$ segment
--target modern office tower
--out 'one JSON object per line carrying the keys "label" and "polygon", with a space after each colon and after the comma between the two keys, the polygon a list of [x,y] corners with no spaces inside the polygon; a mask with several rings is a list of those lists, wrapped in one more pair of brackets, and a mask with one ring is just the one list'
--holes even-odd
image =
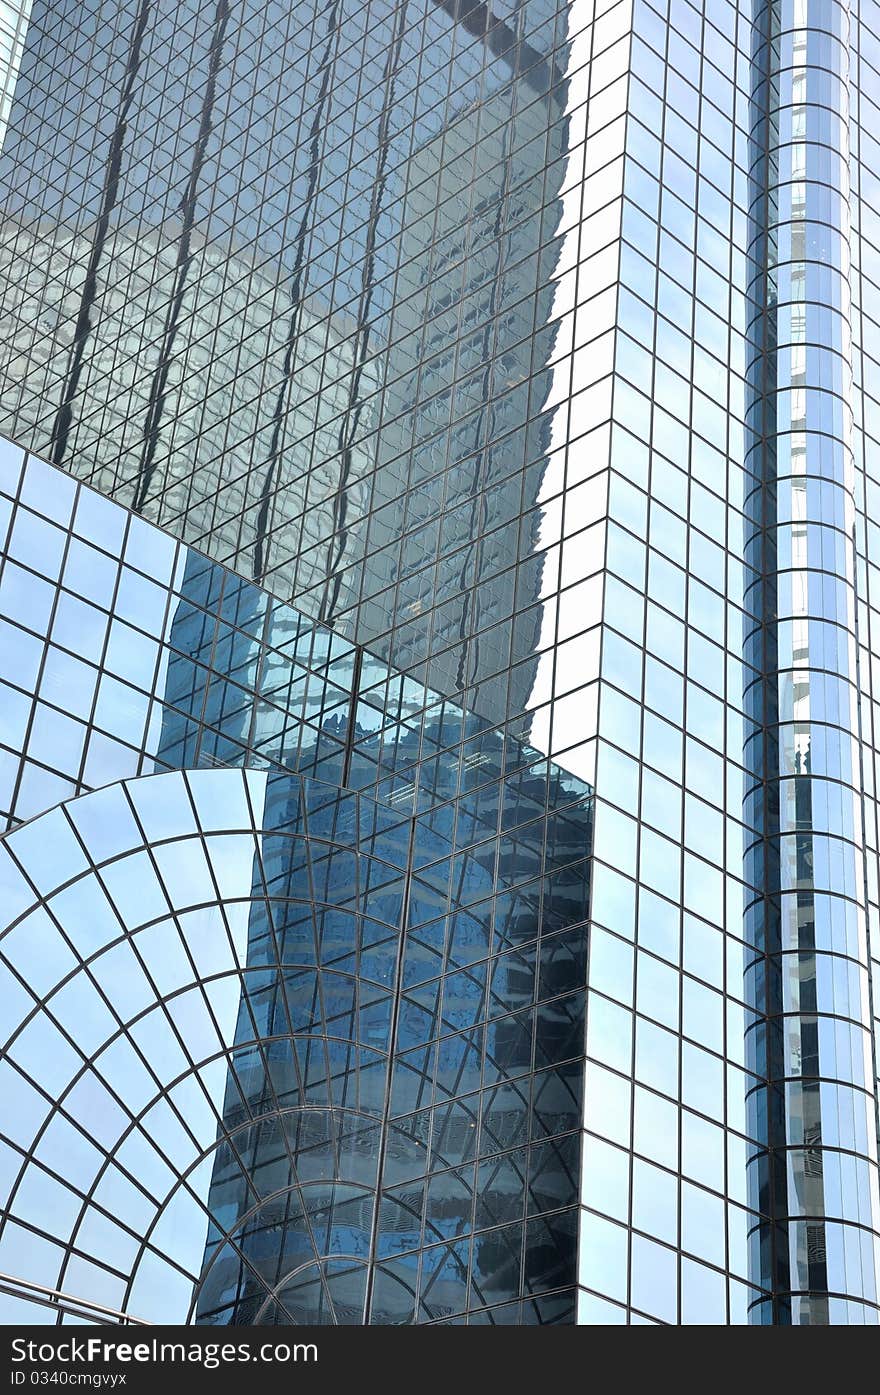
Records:
{"label": "modern office tower", "polygon": [[880,934],[874,689],[880,669],[880,439],[873,422],[880,322],[880,4],[875,0],[217,0],[161,6],[150,0],[33,1],[2,86],[10,105],[0,164],[0,510],[2,907],[0,1312],[5,1320],[297,1324],[878,1323],[880,1212],[875,1020]]}

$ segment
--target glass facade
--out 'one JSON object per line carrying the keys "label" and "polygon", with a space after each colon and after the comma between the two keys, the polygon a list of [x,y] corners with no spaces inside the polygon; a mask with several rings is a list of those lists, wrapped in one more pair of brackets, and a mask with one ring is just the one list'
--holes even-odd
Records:
{"label": "glass facade", "polygon": [[[407,722],[376,740],[370,696],[400,680],[379,661],[9,442],[4,452],[5,557],[0,582],[5,628],[2,700],[9,767],[13,832],[4,840],[2,957],[4,1096],[22,1119],[1,1141],[7,1198],[0,1229],[4,1321],[100,1315],[116,1321],[281,1322],[570,1322],[574,1313],[592,789],[533,750],[483,731],[478,761],[452,744],[469,724],[434,693],[411,691]],[[399,746],[416,774],[391,792],[382,773]],[[390,803],[338,786],[344,774],[349,785],[380,786]]]}
{"label": "glass facade", "polygon": [[0,146],[4,136],[16,80],[21,59],[31,4],[31,0],[4,0],[0,13]]}
{"label": "glass facade", "polygon": [[[432,863],[449,846],[438,833],[365,797],[291,775],[228,769],[136,779],[75,799],[24,825],[5,840],[4,902],[15,923],[3,936],[5,1096],[16,1119],[2,1158],[10,1195],[0,1235],[2,1271],[149,1321],[411,1323],[502,1305],[497,1321],[563,1320],[574,1306],[580,1102],[583,1076],[582,995],[570,990],[585,974],[586,926],[490,942],[474,917],[450,907],[450,942],[437,937]],[[5,1320],[28,1317],[22,1293],[6,1299]],[[463,889],[465,903],[488,888],[479,871]]]}
{"label": "glass facade", "polygon": [[351,712],[355,650],[325,630],[315,629],[289,608],[272,602],[258,588],[218,566],[59,471],[6,442],[1,444],[0,527],[5,542],[0,585],[2,616],[0,728],[4,823],[19,823],[69,797],[128,776],[181,766],[247,764],[293,769],[334,780],[341,775]]}
{"label": "glass facade", "polygon": [[876,1324],[880,1318],[880,1205],[876,1028],[880,887],[874,687],[880,661],[878,455],[872,417],[880,301],[880,7],[872,0],[315,0],[34,2],[16,18],[0,172],[1,485],[0,787],[9,883],[0,947],[8,991],[1,1060],[22,1107],[4,1146],[0,1288],[13,1309],[55,1322],[98,1308],[111,1320],[200,1322]]}
{"label": "glass facade", "polygon": [[791,1321],[828,1322],[830,1304],[876,1304],[877,1211],[867,1203],[873,1188],[877,1110],[868,1001],[868,957],[857,686],[854,529],[855,481],[853,448],[847,136],[840,117],[847,113],[849,14],[834,4],[813,17],[766,8],[756,22],[753,44],[751,265],[748,392],[746,657],[749,662],[746,808],[757,837],[747,850],[747,884],[754,893],[746,913],[748,998],[768,1017],[749,1024],[748,1062],[759,1078],[748,1102],[761,1147],[749,1162],[752,1192],[765,1216],[754,1237],[771,1299],[760,1300]]}

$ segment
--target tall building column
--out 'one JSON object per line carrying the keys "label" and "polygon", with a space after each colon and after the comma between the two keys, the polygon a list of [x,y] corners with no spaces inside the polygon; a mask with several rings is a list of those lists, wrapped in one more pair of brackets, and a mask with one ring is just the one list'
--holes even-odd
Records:
{"label": "tall building column", "polygon": [[748,1064],[756,1076],[749,1096],[751,1206],[761,1217],[752,1232],[752,1277],[762,1290],[751,1311],[754,1322],[785,1324],[876,1322],[878,1233],[876,1113],[870,1029],[857,673],[849,288],[848,5],[837,0],[756,0],[750,125],[749,386],[746,523],[746,822],[753,832],[746,854],[746,1000],[754,1010],[747,1024]]}

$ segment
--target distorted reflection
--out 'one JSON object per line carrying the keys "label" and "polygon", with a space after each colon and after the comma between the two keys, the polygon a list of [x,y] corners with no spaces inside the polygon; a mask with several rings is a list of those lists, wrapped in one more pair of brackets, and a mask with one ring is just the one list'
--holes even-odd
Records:
{"label": "distorted reflection", "polygon": [[[7,1201],[0,1237],[1,1271],[141,1319],[221,1323],[433,1321],[502,1304],[534,1305],[536,1321],[560,1319],[573,1281],[580,1097],[589,806],[576,800],[558,818],[547,873],[534,879],[545,824],[511,819],[510,848],[500,862],[455,851],[438,818],[409,816],[350,791],[280,772],[217,770],[170,774],[125,782],[70,802],[11,833],[1,852],[8,927],[0,940],[4,1001],[2,1080],[15,1117],[2,1150]],[[548,783],[540,775],[527,786],[543,807]]]}

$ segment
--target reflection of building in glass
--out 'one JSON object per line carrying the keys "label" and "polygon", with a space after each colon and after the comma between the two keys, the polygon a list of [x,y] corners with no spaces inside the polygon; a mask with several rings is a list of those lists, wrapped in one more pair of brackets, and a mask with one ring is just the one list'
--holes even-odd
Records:
{"label": "reflection of building in glass", "polygon": [[[261,448],[256,405],[264,388],[267,354],[280,353],[283,329],[276,310],[278,267],[252,265],[248,258],[203,242],[194,232],[189,243],[186,285],[192,288],[171,334],[166,322],[182,273],[166,242],[179,227],[141,234],[120,228],[102,254],[104,289],[88,315],[90,328],[80,356],[70,313],[86,300],[95,242],[62,226],[5,221],[0,226],[0,274],[4,279],[3,336],[9,348],[0,393],[0,413],[16,422],[15,438],[32,442],[46,458],[66,463],[69,452],[87,446],[88,465],[77,469],[93,486],[132,504],[188,541],[209,539],[211,553],[225,562],[239,554],[249,460]],[[276,487],[288,512],[287,564],[275,577],[274,589],[287,595],[321,584],[327,569],[337,475],[333,460],[333,431],[316,416],[316,401],[330,420],[342,409],[351,361],[351,329],[304,313],[301,322],[304,360],[288,393],[289,430],[295,441],[279,463]],[[370,459],[358,450],[348,487],[354,503]],[[242,434],[236,453],[229,449],[230,420]],[[189,448],[194,434],[200,449],[195,471]],[[312,473],[313,457],[328,463]]]}
{"label": "reflection of building in glass", "polygon": [[552,375],[539,369],[552,353],[558,330],[551,318],[559,240],[554,237],[552,178],[564,178],[565,86],[549,87],[546,67],[530,68],[513,121],[506,91],[465,107],[412,153],[410,183],[403,201],[396,300],[388,316],[382,427],[377,439],[377,462],[364,503],[372,511],[368,529],[353,498],[343,501],[349,525],[339,539],[338,560],[321,596],[320,614],[346,626],[405,670],[426,660],[430,686],[450,694],[472,689],[476,709],[493,717],[507,696],[515,708],[527,702],[537,661],[516,667],[510,692],[510,653],[532,656],[540,627],[540,563],[524,579],[515,566],[518,534],[533,548],[539,529],[538,499],[550,441],[550,423],[543,410]]}
{"label": "reflection of building in glass", "polygon": [[[410,1322],[527,1298],[571,1281],[573,1249],[548,1257],[536,1234],[547,1223],[572,1236],[578,1169],[576,1134],[555,1140],[556,1127],[571,1128],[576,1113],[544,1119],[538,1144],[505,1150],[491,1125],[478,1132],[482,1104],[507,1089],[523,1146],[529,1136],[529,1093],[535,1052],[537,1098],[568,1093],[581,1073],[577,999],[553,997],[583,980],[584,928],[536,941],[537,917],[512,952],[503,940],[455,944],[461,913],[450,903],[446,936],[426,977],[418,942],[425,915],[447,908],[432,886],[430,868],[411,884],[406,865],[421,861],[448,853],[448,843],[380,807],[315,785],[301,801],[289,778],[270,777],[266,787],[262,863],[269,899],[255,902],[249,921],[246,986],[236,1031],[236,1074],[228,1085],[223,1124],[239,1133],[216,1160],[207,1205],[226,1227],[211,1229],[197,1295],[196,1320],[215,1322]],[[472,875],[464,899],[493,890],[482,870]],[[569,825],[581,844],[569,856],[580,853],[588,826],[575,816]],[[558,1212],[550,1221],[523,1222],[527,1213]],[[255,1021],[265,1048],[251,1048]],[[254,1178],[270,1202],[255,1202]],[[584,879],[580,917],[587,915]],[[407,938],[397,929],[406,915]]]}
{"label": "reflection of building in glass", "polygon": [[14,822],[29,818],[62,799],[127,776],[184,765],[275,765],[337,780],[343,765],[355,662],[353,647],[266,596],[259,588],[177,543],[153,527],[32,457],[23,470],[24,452],[3,442],[3,486],[6,506],[14,499],[0,589],[3,616],[1,753],[3,814]]}
{"label": "reflection of building in glass", "polygon": [[[321,619],[332,621],[403,669],[426,661],[429,684],[450,695],[482,682],[482,710],[503,713],[511,651],[528,660],[539,626],[540,565],[517,581],[516,537],[534,508],[530,547],[538,530],[537,504],[549,441],[542,357],[551,353],[557,332],[550,321],[567,128],[565,71],[536,44],[542,21],[553,41],[553,11],[512,27],[499,17],[490,32],[485,73],[475,23],[439,5],[418,18],[424,37],[459,74],[442,116],[443,68],[425,70],[407,5],[376,18],[366,37],[359,8],[327,13],[328,39],[316,72],[298,52],[272,80],[284,98],[278,110],[256,95],[260,71],[240,72],[236,50],[254,15],[221,7],[204,33],[208,78],[191,118],[192,147],[160,175],[147,158],[147,143],[177,142],[181,92],[167,89],[157,112],[145,103],[157,64],[167,85],[165,54],[150,6],[144,24],[112,40],[127,74],[112,132],[96,126],[83,189],[56,202],[50,190],[79,147],[63,126],[50,153],[30,124],[11,131],[0,246],[5,336],[13,348],[0,385],[0,421],[21,441]],[[346,68],[346,41],[366,42],[365,71],[381,83],[352,107],[333,77]],[[231,83],[238,103],[249,102],[250,140],[205,141],[199,133],[223,131]],[[239,190],[256,172],[291,216],[257,217]],[[34,63],[23,73],[22,109],[49,61],[36,16],[29,31]],[[350,233],[330,280],[332,233],[343,197]],[[55,57],[79,40],[65,8],[52,32]],[[516,705],[527,700],[535,661],[514,669]],[[301,111],[285,133],[275,115],[312,101],[308,140]],[[18,186],[18,172],[39,156],[42,185]],[[338,147],[353,140],[369,154],[347,169]],[[281,26],[274,8],[260,16],[269,36]],[[412,147],[401,129],[405,112],[412,123]],[[141,179],[149,180],[150,206],[144,208]],[[281,165],[267,177],[270,150]],[[433,606],[433,631],[421,618]]]}
{"label": "reflection of building in glass", "polygon": [[[125,1153],[154,1209],[142,1248],[123,1213],[103,1243],[93,1240],[113,1209],[47,1140],[31,1173],[22,1133],[2,1146],[5,1165],[16,1173],[0,1238],[12,1314],[41,1288],[60,1291],[62,1311],[197,1322],[422,1322],[502,1303],[514,1321],[524,1303],[537,1321],[570,1319],[574,1268],[592,793],[532,751],[486,741],[473,796],[456,801],[458,758],[442,749],[437,697],[421,693],[422,743],[401,732],[405,760],[421,773],[420,814],[414,816],[413,781],[396,809],[327,781],[377,782],[383,755],[375,734],[352,723],[354,681],[375,682],[381,665],[235,575],[10,446],[4,481],[18,498],[0,595],[9,619],[6,699],[28,701],[26,669],[40,642],[13,608],[25,567],[51,564],[53,528],[68,553],[48,612],[100,616],[109,633],[90,742],[107,742],[101,790],[48,808],[89,781],[35,767],[26,821],[6,842],[7,980],[24,1015],[4,1040],[10,1097],[24,1098],[27,1044],[63,1032],[71,1065],[99,1022],[108,1025],[94,1064],[71,1077],[83,1114],[61,1092],[52,1117],[63,1147],[111,1148],[92,1120],[110,1096],[131,1113],[136,1082],[189,1072],[173,1100],[157,1097],[148,1117],[166,1119],[160,1136],[133,1118]],[[25,1252],[42,1230],[30,1197],[88,1198],[95,1220],[69,1234],[67,1249],[30,1267]],[[181,1145],[193,1097],[212,1101],[196,1155]],[[113,783],[132,772],[207,765],[192,776]],[[58,480],[55,524],[27,507]],[[145,1139],[158,1149],[170,1190],[157,1195]],[[94,544],[115,532],[121,564],[90,543],[98,507],[102,525]],[[47,887],[64,846],[73,885]],[[69,954],[79,955],[82,988],[68,991]],[[145,721],[146,653],[157,715]],[[218,979],[228,939],[236,965],[233,979]],[[486,837],[503,798],[505,837]],[[188,965],[192,988],[167,975],[171,964]],[[105,585],[116,598],[116,618],[99,609]],[[36,943],[46,987],[33,996]],[[65,636],[46,625],[44,656]],[[74,656],[60,649],[56,663],[75,676]],[[49,754],[32,729],[28,751]],[[111,675],[115,705],[100,697]],[[99,938],[82,944],[84,924]],[[305,784],[291,770],[320,776]],[[423,759],[432,740],[441,756]]]}
{"label": "reflection of building in glass", "polygon": [[[414,821],[356,794],[289,776],[229,770],[168,775],[109,787],[40,816],[8,837],[2,877],[12,922],[3,939],[3,970],[18,987],[3,1071],[7,1096],[25,1111],[4,1156],[13,1177],[0,1248],[18,1302],[26,1300],[28,1281],[59,1292],[71,1312],[81,1295],[133,1320],[295,1323],[427,1321],[504,1302],[553,1320],[568,1310],[574,1271],[587,883],[583,860],[567,876],[567,906],[582,923],[559,932],[549,909],[511,937],[437,893],[436,866],[449,844]],[[39,1243],[49,1199],[83,1218]],[[568,859],[584,851],[585,809],[570,816]],[[493,890],[486,873],[473,863],[463,899]],[[40,1162],[29,1157],[24,1134],[40,1120]],[[64,848],[66,887],[49,886]],[[34,990],[35,954],[42,960],[42,987]]]}
{"label": "reflection of building in glass", "polygon": [[13,1316],[186,1317],[201,1322],[862,1324],[880,1319],[880,1245],[875,1021],[880,910],[876,685],[880,459],[876,430],[880,141],[880,0],[767,4],[754,0],[340,0],[159,5],[153,0],[33,0],[0,161],[1,430],[0,783],[9,918],[0,940],[8,1017],[0,1064],[15,1107],[0,1136],[0,1286]]}

